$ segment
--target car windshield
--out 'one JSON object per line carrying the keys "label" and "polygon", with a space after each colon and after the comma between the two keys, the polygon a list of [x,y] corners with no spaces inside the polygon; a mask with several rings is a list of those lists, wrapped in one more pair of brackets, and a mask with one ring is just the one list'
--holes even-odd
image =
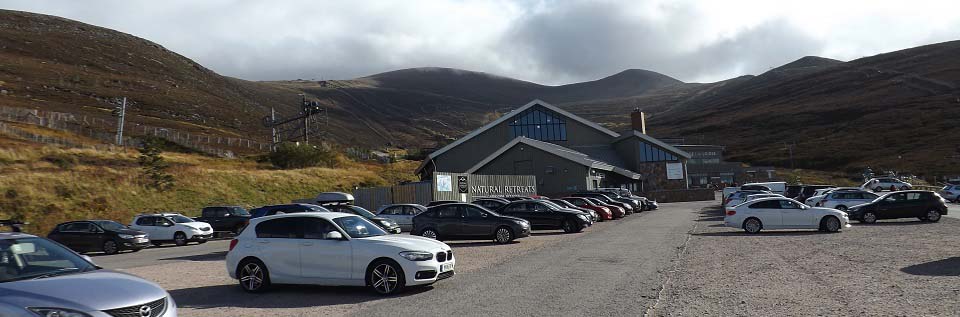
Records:
{"label": "car windshield", "polygon": [[169,220],[170,219],[176,223],[187,223],[196,222],[196,221],[190,218],[180,215],[172,215],[174,216],[169,216]]}
{"label": "car windshield", "polygon": [[361,217],[355,216],[346,216],[333,219],[334,222],[339,226],[352,238],[362,238],[386,235],[387,233],[380,228],[380,227]]}
{"label": "car windshield", "polygon": [[250,216],[250,213],[245,209],[241,207],[230,207],[229,209],[231,214],[235,216]]}
{"label": "car windshield", "polygon": [[542,202],[553,210],[557,210],[562,209],[564,208],[553,202],[544,200],[546,201],[542,201]]}
{"label": "car windshield", "polygon": [[98,268],[74,253],[57,244],[42,238],[25,238],[0,240],[0,283],[31,279],[36,279],[95,270]]}
{"label": "car windshield", "polygon": [[96,221],[95,223],[105,230],[114,231],[122,230],[127,228],[126,226],[117,222],[111,221]]}

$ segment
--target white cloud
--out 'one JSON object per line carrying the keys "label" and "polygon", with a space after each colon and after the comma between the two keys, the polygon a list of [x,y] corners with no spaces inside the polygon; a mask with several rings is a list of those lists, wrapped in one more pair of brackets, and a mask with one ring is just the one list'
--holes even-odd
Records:
{"label": "white cloud", "polygon": [[428,66],[454,67],[487,72],[549,84],[596,79],[629,68],[645,68],[689,81],[715,81],[747,73],[755,74],[806,55],[817,55],[843,60],[957,38],[960,23],[960,1],[860,1],[660,0],[607,1],[555,0],[316,1],[300,0],[278,1],[231,0],[99,1],[7,0],[0,7],[61,16],[130,33],[161,44],[223,74],[257,80],[308,78],[350,78],[401,68]]}

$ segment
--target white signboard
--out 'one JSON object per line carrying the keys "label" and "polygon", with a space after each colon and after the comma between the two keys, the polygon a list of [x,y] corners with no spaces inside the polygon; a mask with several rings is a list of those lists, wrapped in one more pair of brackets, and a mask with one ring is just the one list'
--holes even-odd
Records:
{"label": "white signboard", "polygon": [[451,192],[452,190],[452,177],[449,175],[437,175],[436,183],[437,191],[440,192]]}
{"label": "white signboard", "polygon": [[683,164],[681,163],[666,163],[666,172],[668,180],[675,180],[684,179]]}

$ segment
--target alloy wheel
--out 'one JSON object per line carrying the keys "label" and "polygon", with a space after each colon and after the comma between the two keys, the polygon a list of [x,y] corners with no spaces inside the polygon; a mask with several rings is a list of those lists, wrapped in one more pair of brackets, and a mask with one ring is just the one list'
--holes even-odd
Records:
{"label": "alloy wheel", "polygon": [[179,246],[182,246],[187,244],[186,238],[185,234],[181,233],[176,233],[174,237],[175,244]]}
{"label": "alloy wheel", "polygon": [[372,286],[378,293],[385,294],[389,294],[395,290],[399,283],[399,275],[396,269],[387,263],[376,266],[372,272],[371,282]]}
{"label": "alloy wheel", "polygon": [[876,215],[874,213],[870,212],[863,214],[863,222],[868,223],[875,223],[877,219]]}
{"label": "alloy wheel", "polygon": [[118,252],[118,250],[116,242],[108,240],[108,241],[104,242],[103,249],[104,253],[109,255],[114,254]]}
{"label": "alloy wheel", "polygon": [[835,232],[839,231],[840,227],[840,222],[837,218],[829,217],[826,223],[826,228],[828,232]]}
{"label": "alloy wheel", "polygon": [[258,291],[263,284],[264,277],[263,270],[258,263],[252,262],[247,264],[241,269],[241,273],[239,279],[240,284],[245,290],[250,291]]}
{"label": "alloy wheel", "polygon": [[500,227],[496,232],[496,241],[499,243],[506,243],[510,241],[512,235],[509,229],[508,229],[504,227]]}
{"label": "alloy wheel", "polygon": [[571,221],[567,220],[564,220],[562,224],[562,228],[566,233],[570,233],[574,231],[573,225],[572,225]]}
{"label": "alloy wheel", "polygon": [[421,234],[421,236],[432,239],[437,240],[438,236],[437,232],[431,229],[426,229],[428,230],[424,230]]}
{"label": "alloy wheel", "polygon": [[762,227],[760,221],[756,219],[748,219],[744,225],[744,228],[746,232],[751,233],[758,233],[761,229]]}
{"label": "alloy wheel", "polygon": [[927,214],[926,219],[931,222],[936,222],[940,220],[941,216],[939,212],[935,210],[929,210]]}

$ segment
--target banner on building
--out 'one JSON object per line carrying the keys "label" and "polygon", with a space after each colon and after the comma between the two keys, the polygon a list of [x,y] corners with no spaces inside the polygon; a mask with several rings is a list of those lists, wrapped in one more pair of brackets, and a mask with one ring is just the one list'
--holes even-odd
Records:
{"label": "banner on building", "polygon": [[683,163],[666,163],[666,172],[668,180],[679,180],[684,179]]}

